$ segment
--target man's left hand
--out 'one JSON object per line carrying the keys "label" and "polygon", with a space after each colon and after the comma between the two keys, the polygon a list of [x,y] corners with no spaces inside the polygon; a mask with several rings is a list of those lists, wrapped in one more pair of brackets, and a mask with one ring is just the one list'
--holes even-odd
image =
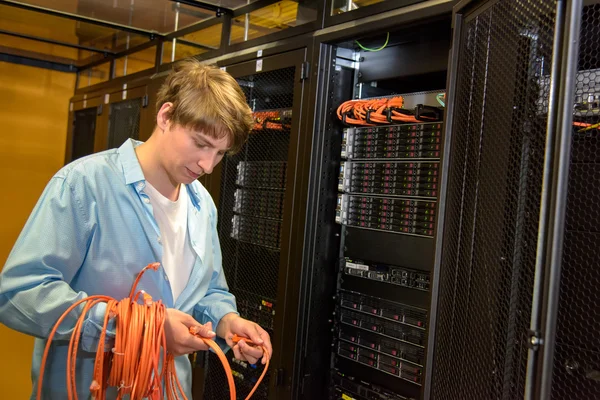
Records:
{"label": "man's left hand", "polygon": [[[266,363],[268,356],[270,360],[272,353],[272,346],[269,335],[264,329],[254,322],[245,319],[234,313],[231,313],[224,316],[217,325],[217,335],[225,339],[227,343],[233,350],[235,358],[246,361],[251,364],[256,364],[262,357],[262,364]],[[236,334],[241,337],[247,338],[257,346],[250,345],[241,340],[236,344],[232,342],[232,337]],[[262,345],[266,348],[267,354],[263,354]]]}

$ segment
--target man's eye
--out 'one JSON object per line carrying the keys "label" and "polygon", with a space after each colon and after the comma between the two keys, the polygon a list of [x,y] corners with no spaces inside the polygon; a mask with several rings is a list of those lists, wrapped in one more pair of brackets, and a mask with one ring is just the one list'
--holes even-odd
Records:
{"label": "man's eye", "polygon": [[206,147],[206,145],[202,143],[196,142],[196,144],[198,148],[202,148]]}

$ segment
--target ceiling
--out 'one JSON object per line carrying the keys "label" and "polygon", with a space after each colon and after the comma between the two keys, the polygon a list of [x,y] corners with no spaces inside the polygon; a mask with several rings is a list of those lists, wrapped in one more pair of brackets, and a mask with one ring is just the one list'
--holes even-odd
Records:
{"label": "ceiling", "polygon": [[[258,0],[73,0],[0,0],[0,61],[9,61],[73,72],[85,71],[89,85],[150,68],[156,65],[156,60],[163,63],[221,48],[224,18],[218,18],[228,13],[232,16],[227,43],[231,45],[274,33],[316,20],[321,0],[261,0],[261,4],[255,4]],[[354,0],[359,1],[382,1],[378,0]],[[162,48],[162,55],[156,51]],[[115,60],[111,68],[110,60]]]}
{"label": "ceiling", "polygon": [[[100,57],[115,56],[121,52],[147,44],[157,37],[178,36],[176,32],[217,16],[217,6],[225,11],[234,10],[251,3],[256,0],[211,0],[200,2],[189,0],[179,2],[165,0],[0,0],[0,55],[36,60],[70,66],[75,70],[84,67],[89,62]],[[190,33],[181,36],[180,48],[190,54],[199,54],[219,45],[220,25],[216,24],[207,36]]]}
{"label": "ceiling", "polygon": [[[255,0],[223,0],[217,1],[211,0],[199,2],[192,1],[188,3],[198,3],[198,6],[192,6],[167,0],[29,0],[20,0],[19,3],[77,15],[140,29],[162,33],[169,33],[188,26],[192,24],[215,16],[214,12],[208,9],[203,9],[201,3],[209,5],[218,6],[228,9],[235,9],[250,3]],[[180,11],[178,17],[176,11]]]}

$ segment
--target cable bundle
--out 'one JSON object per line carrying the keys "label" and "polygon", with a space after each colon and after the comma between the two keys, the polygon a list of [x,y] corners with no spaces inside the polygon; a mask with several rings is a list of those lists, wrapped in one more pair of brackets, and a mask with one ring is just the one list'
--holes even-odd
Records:
{"label": "cable bundle", "polygon": [[343,103],[337,108],[337,115],[340,120],[349,125],[374,126],[384,124],[409,123],[432,122],[441,120],[441,114],[439,109],[430,106],[418,105],[414,113],[403,108],[404,99],[400,96],[390,98],[371,99],[365,100],[350,100]]}
{"label": "cable bundle", "polygon": [[284,130],[291,129],[291,117],[284,115],[285,111],[275,110],[268,111],[258,111],[253,113],[254,122],[253,131],[268,130]]}
{"label": "cable bundle", "polygon": [[[75,303],[65,311],[49,334],[41,364],[37,390],[37,400],[41,400],[42,386],[45,366],[53,338],[59,326],[68,314],[81,304],[86,304],[74,328],[69,345],[67,364],[67,390],[68,400],[78,399],[75,376],[77,355],[82,325],[90,309],[102,301],[107,303],[103,327],[96,355],[93,378],[90,388],[92,399],[105,399],[107,387],[113,386],[118,388],[118,400],[128,394],[131,400],[139,400],[146,398],[153,400],[163,399],[165,391],[167,400],[187,399],[176,374],[174,356],[167,352],[164,330],[166,315],[165,305],[160,301],[153,301],[152,297],[143,291],[136,292],[136,287],[145,271],[149,269],[157,270],[161,263],[153,263],[146,266],[138,275],[132,287],[129,297],[120,301],[101,295],[87,297]],[[192,327],[189,332],[199,337],[216,353],[223,364],[229,384],[231,400],[236,400],[236,391],[230,366],[223,352],[214,341],[197,335],[197,330]],[[109,320],[116,317],[115,342],[114,346],[109,352],[105,350],[106,332]],[[265,347],[263,346],[267,361],[262,374],[246,399],[250,398],[262,380],[269,365],[269,356]],[[246,340],[237,336],[235,340]],[[143,303],[138,303],[141,296]],[[159,371],[162,362],[163,368]]]}

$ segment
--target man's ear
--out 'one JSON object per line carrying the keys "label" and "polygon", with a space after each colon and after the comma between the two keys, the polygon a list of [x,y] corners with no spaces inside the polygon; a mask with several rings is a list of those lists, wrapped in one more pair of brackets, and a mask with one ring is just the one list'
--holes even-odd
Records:
{"label": "man's ear", "polygon": [[173,107],[173,103],[169,102],[167,102],[162,105],[157,114],[157,120],[156,122],[158,127],[163,131],[167,129],[170,123],[170,119],[171,113]]}

